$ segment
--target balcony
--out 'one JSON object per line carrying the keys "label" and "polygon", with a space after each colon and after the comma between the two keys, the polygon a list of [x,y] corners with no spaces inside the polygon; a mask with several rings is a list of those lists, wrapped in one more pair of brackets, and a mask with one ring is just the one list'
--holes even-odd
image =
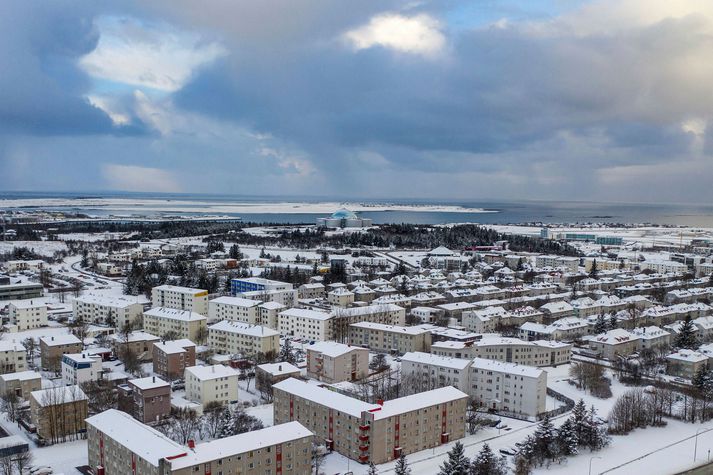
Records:
{"label": "balcony", "polygon": [[363,435],[359,435],[359,440],[363,442],[369,440],[369,435],[365,435],[365,434]]}
{"label": "balcony", "polygon": [[369,445],[360,445],[359,448],[359,450],[363,452],[364,451],[368,451],[369,449]]}
{"label": "balcony", "polygon": [[360,455],[359,458],[359,462],[363,463],[367,463],[369,460],[369,456],[367,455]]}
{"label": "balcony", "polygon": [[367,424],[363,425],[359,425],[359,429],[363,431],[371,430],[370,429],[371,426]]}

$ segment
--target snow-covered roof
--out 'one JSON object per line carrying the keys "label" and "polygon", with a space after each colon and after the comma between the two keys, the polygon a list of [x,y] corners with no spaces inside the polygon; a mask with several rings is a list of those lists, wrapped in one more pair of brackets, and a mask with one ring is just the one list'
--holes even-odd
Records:
{"label": "snow-covered roof", "polygon": [[[149,341],[158,341],[159,337],[144,331],[136,330],[128,334],[128,342]],[[116,342],[124,342],[124,335],[120,334],[113,334],[108,337]]]}
{"label": "snow-covered roof", "polygon": [[148,316],[160,318],[164,318],[181,321],[195,321],[206,320],[206,317],[195,312],[165,307],[155,307],[144,312],[144,317]]}
{"label": "snow-covered roof", "polygon": [[140,389],[143,390],[153,389],[168,386],[169,383],[156,376],[151,376],[153,377],[148,377],[136,379],[133,379],[128,382]]}
{"label": "snow-covered roof", "polygon": [[333,315],[330,313],[308,309],[296,308],[291,308],[280,312],[280,317],[291,317],[304,318],[308,319],[325,321],[333,318]]}
{"label": "snow-covered roof", "polygon": [[228,320],[224,320],[209,326],[209,330],[214,331],[221,331],[238,334],[259,337],[270,337],[279,335],[278,332],[268,327],[248,324],[246,323]]}
{"label": "snow-covered roof", "polygon": [[27,349],[20,343],[13,340],[0,340],[0,352],[9,352],[7,351],[23,352]]}
{"label": "snow-covered roof", "polygon": [[0,379],[6,381],[23,381],[42,378],[39,372],[27,370],[28,371],[23,371],[11,373],[0,375]]}
{"label": "snow-covered roof", "polygon": [[115,409],[110,409],[86,419],[87,423],[93,426],[121,445],[142,458],[157,468],[160,460],[167,457],[173,457],[187,454],[188,449],[180,445],[154,429],[138,421],[126,413]]}
{"label": "snow-covered roof", "polygon": [[26,299],[24,300],[14,300],[9,302],[9,305],[11,305],[18,309],[24,309],[46,307],[47,305],[45,302],[37,299]]}
{"label": "snow-covered roof", "polygon": [[533,367],[483,358],[473,358],[472,363],[471,370],[495,371],[515,375],[519,375],[536,378],[540,377],[544,370]]}
{"label": "snow-covered roof", "polygon": [[315,343],[305,347],[305,350],[318,352],[331,357],[338,357],[356,350],[366,350],[365,348],[331,341],[324,341],[320,342],[315,342]]}
{"label": "snow-covered roof", "polygon": [[278,363],[268,363],[256,366],[257,367],[273,376],[278,376],[297,372],[298,374],[301,370],[297,367],[287,362],[280,362]]}
{"label": "snow-covered roof", "polygon": [[386,400],[380,410],[374,412],[374,419],[379,420],[436,405],[443,404],[453,401],[468,398],[467,394],[452,386],[447,386],[435,389],[387,401]]}
{"label": "snow-covered roof", "polygon": [[88,398],[78,385],[71,386],[57,386],[30,392],[31,396],[41,408],[47,405],[51,405],[84,400]]}
{"label": "snow-covered roof", "polygon": [[170,461],[171,469],[176,470],[210,462],[219,459],[229,457],[238,453],[243,453],[300,439],[315,435],[297,421],[293,421],[258,430],[218,439],[208,442],[197,444],[193,450],[189,450],[187,456],[175,458]]}
{"label": "snow-covered roof", "polygon": [[200,293],[208,294],[207,290],[203,289],[185,287],[181,286],[170,285],[164,284],[166,285],[162,285],[152,288],[155,289],[171,292],[190,294],[194,295]]}
{"label": "snow-covered roof", "polygon": [[466,369],[471,364],[470,360],[436,355],[435,354],[419,352],[408,352],[401,357],[403,362],[417,363],[462,370]]}
{"label": "snow-covered roof", "polygon": [[145,301],[142,297],[140,301],[138,297],[129,298],[122,296],[87,294],[85,294],[73,299],[76,301],[88,304],[92,304],[117,308],[125,308],[132,305],[141,304]]}
{"label": "snow-covered roof", "polygon": [[361,417],[361,412],[379,408],[380,406],[364,402],[360,400],[301,381],[294,378],[290,378],[273,385],[273,389],[283,390],[289,393],[331,408],[350,415],[357,418]]}
{"label": "snow-covered roof", "polygon": [[443,246],[440,246],[428,252],[428,255],[433,256],[452,256],[455,254],[451,250]]}
{"label": "snow-covered roof", "polygon": [[259,305],[262,309],[263,308],[270,310],[278,310],[286,307],[282,304],[278,302],[272,301],[267,301],[269,302],[264,302]]}
{"label": "snow-covered roof", "polygon": [[228,366],[223,365],[200,366],[193,366],[185,368],[186,373],[189,373],[199,380],[204,381],[225,377],[238,376],[236,370]]}
{"label": "snow-covered roof", "polygon": [[709,356],[701,352],[685,349],[681,349],[674,353],[666,356],[667,359],[672,360],[682,361],[694,363],[699,362],[707,361]]}
{"label": "snow-covered roof", "polygon": [[639,336],[628,331],[620,328],[616,328],[608,331],[599,335],[595,336],[591,341],[607,345],[615,345],[627,343],[639,340]]}
{"label": "snow-covered roof", "polygon": [[418,327],[409,327],[377,323],[373,322],[359,322],[350,325],[350,327],[361,328],[401,334],[418,335],[429,332],[428,330]]}
{"label": "snow-covered roof", "polygon": [[72,334],[62,334],[50,336],[45,336],[40,338],[40,341],[48,346],[57,346],[73,344],[81,344],[81,341],[77,337]]}

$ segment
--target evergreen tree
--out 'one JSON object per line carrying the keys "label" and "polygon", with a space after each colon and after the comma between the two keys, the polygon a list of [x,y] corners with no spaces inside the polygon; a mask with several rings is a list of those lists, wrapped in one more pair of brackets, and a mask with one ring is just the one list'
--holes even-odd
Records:
{"label": "evergreen tree", "polygon": [[580,446],[584,444],[585,440],[587,423],[587,408],[582,398],[575,405],[572,410],[572,414],[569,418],[572,422],[573,430]]}
{"label": "evergreen tree", "polygon": [[610,438],[604,425],[604,422],[600,420],[596,413],[594,406],[591,406],[590,410],[585,420],[585,430],[586,446],[592,451],[596,451],[608,446],[610,442]]}
{"label": "evergreen tree", "polygon": [[239,248],[238,244],[234,244],[230,247],[229,252],[229,257],[233,259],[241,259],[242,255]]}
{"label": "evergreen tree", "polygon": [[698,345],[696,336],[694,332],[695,328],[692,322],[690,315],[686,315],[684,322],[681,324],[680,329],[675,341],[675,347],[683,349],[696,349]]}
{"label": "evergreen tree", "polygon": [[541,461],[554,461],[561,455],[557,443],[557,434],[548,414],[546,413],[534,433],[536,453],[536,457]]}
{"label": "evergreen tree", "polygon": [[520,444],[520,449],[515,459],[515,470],[516,474],[523,474],[521,475],[529,474],[531,468],[537,460],[537,443],[535,439],[532,435],[528,435],[524,442]]}
{"label": "evergreen tree", "polygon": [[395,475],[411,475],[411,469],[408,465],[405,455],[402,450],[396,464],[394,471]]}
{"label": "evergreen tree", "polygon": [[560,427],[557,432],[557,440],[558,446],[563,456],[568,456],[577,454],[579,445],[579,440],[572,419],[568,418]]}
{"label": "evergreen tree", "polygon": [[464,454],[464,445],[458,440],[453,447],[448,453],[448,458],[441,466],[438,475],[467,475],[470,469],[470,461]]}
{"label": "evergreen tree", "polygon": [[475,459],[473,461],[471,468],[470,475],[505,475],[507,472],[507,465],[504,457],[499,457],[494,454],[487,443],[485,443]]}
{"label": "evergreen tree", "polygon": [[612,313],[610,316],[609,323],[609,329],[613,329],[618,328],[618,320],[615,314]]}
{"label": "evergreen tree", "polygon": [[589,277],[593,279],[597,279],[598,277],[598,272],[597,263],[596,259],[594,259],[590,270]]}
{"label": "evergreen tree", "polygon": [[597,335],[601,334],[607,331],[607,323],[603,314],[599,314],[593,327],[593,332],[596,336]]}
{"label": "evergreen tree", "polygon": [[367,475],[378,475],[378,470],[372,461],[371,463],[370,461],[368,470]]}

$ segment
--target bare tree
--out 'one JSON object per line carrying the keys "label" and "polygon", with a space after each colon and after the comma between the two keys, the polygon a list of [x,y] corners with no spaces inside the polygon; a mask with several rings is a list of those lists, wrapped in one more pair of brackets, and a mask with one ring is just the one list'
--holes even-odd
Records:
{"label": "bare tree", "polygon": [[312,466],[315,475],[320,475],[320,468],[322,467],[326,453],[326,447],[312,443],[311,454],[311,460]]}
{"label": "bare tree", "polygon": [[186,408],[182,408],[175,411],[171,420],[170,426],[170,436],[179,443],[185,444],[194,437],[200,425],[200,421],[195,410]]}
{"label": "bare tree", "polygon": [[0,406],[2,407],[2,411],[7,413],[8,417],[12,423],[19,419],[19,409],[20,403],[19,398],[14,391],[7,391],[0,400]]}
{"label": "bare tree", "polygon": [[28,450],[15,455],[13,458],[18,473],[23,474],[31,465],[33,461],[33,457],[32,453]]}
{"label": "bare tree", "polygon": [[35,367],[34,361],[37,353],[37,344],[34,338],[29,337],[21,341],[26,350],[27,356],[27,361],[28,365],[31,369]]}
{"label": "bare tree", "polygon": [[201,429],[206,436],[210,438],[216,438],[221,430],[223,421],[223,405],[217,401],[211,401],[205,406],[201,422]]}

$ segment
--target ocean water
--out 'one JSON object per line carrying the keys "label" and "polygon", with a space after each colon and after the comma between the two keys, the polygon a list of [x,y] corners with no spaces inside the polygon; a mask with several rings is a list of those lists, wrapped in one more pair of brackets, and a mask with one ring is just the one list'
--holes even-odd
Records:
{"label": "ocean water", "polygon": [[[362,211],[359,215],[373,220],[375,224],[394,223],[437,224],[460,222],[471,222],[487,224],[558,223],[645,223],[699,227],[713,227],[713,206],[688,204],[652,204],[546,201],[476,201],[420,200],[367,200],[358,198],[293,196],[275,197],[264,197],[228,195],[139,193],[106,192],[80,193],[0,192],[0,210],[4,208],[2,199],[35,199],[39,200],[52,198],[75,199],[71,206],[52,207],[54,210],[75,212],[96,216],[141,214],[164,215],[199,215],[206,214],[204,207],[198,204],[181,205],[187,211],[179,213],[171,211],[142,212],[140,208],[117,209],[114,205],[111,210],[82,203],[87,198],[124,198],[148,200],[201,201],[220,204],[233,203],[308,202],[343,202],[462,206],[472,208],[479,208],[490,211],[486,213],[465,212],[409,211]],[[325,215],[314,213],[223,213],[232,216],[239,216],[245,221],[283,223],[314,223],[317,218]],[[40,205],[23,208],[28,210],[46,207]]]}

